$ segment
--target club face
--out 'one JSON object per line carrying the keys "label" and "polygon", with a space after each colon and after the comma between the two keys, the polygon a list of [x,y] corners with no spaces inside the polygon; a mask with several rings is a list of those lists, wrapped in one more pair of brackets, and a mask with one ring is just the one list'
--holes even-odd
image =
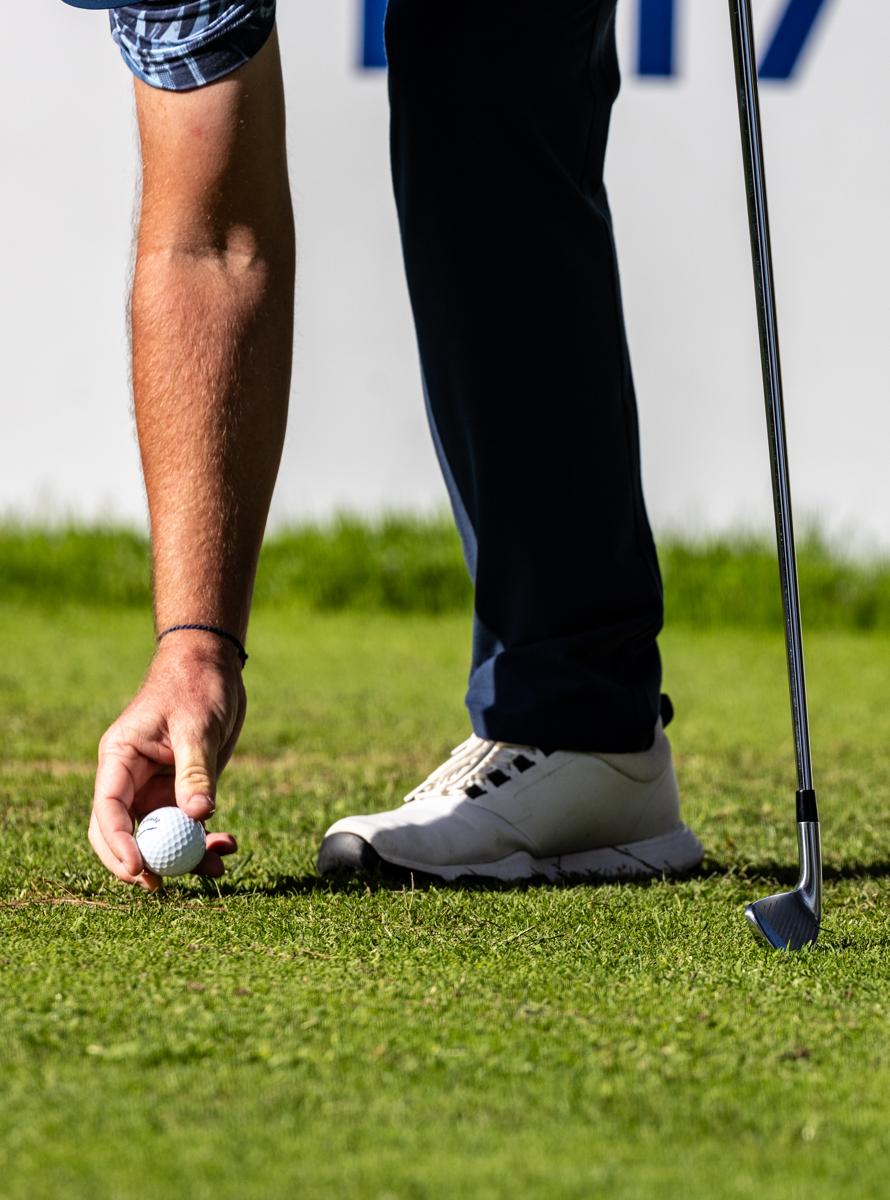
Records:
{"label": "club face", "polygon": [[798,950],[817,942],[821,919],[822,867],[819,820],[798,821],[798,843],[801,872],[797,887],[792,891],[772,895],[756,901],[747,906],[745,915],[755,934],[773,949]]}
{"label": "club face", "polygon": [[772,948],[795,951],[816,943],[819,932],[819,918],[813,911],[804,896],[802,888],[789,892],[776,894],[757,901],[747,906],[745,913],[755,935],[762,939]]}

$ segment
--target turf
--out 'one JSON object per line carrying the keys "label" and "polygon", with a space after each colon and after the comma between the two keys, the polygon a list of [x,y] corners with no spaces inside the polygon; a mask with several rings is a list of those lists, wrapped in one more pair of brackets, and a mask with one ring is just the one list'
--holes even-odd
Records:
{"label": "turf", "polygon": [[[468,611],[470,588],[456,532],[450,519],[392,515],[372,524],[346,515],[322,525],[281,529],[268,538],[262,552],[256,590],[257,604],[290,605],[295,598],[316,611],[349,610],[435,613]],[[29,604],[67,602],[145,607],[150,603],[150,567],[147,540],[130,529],[63,526],[54,529],[0,522],[0,596]],[[696,540],[674,536],[659,537],[659,554],[666,585],[667,620],[722,627],[782,628],[773,538],[738,533]],[[876,557],[852,559],[815,529],[798,538],[802,601],[809,628],[844,628],[890,631],[890,560]]]}
{"label": "turf", "polygon": [[251,712],[239,754],[223,781],[220,824],[236,832],[243,849],[221,888],[194,881],[171,885],[163,899],[130,893],[107,880],[83,839],[96,737],[136,686],[150,646],[149,620],[137,607],[51,606],[44,600],[0,605],[5,644],[0,670],[0,1194],[4,1199],[358,1197],[370,1200],[631,1197],[884,1197],[890,1138],[890,860],[887,823],[890,637],[819,630],[808,639],[814,741],[826,855],[826,921],[818,949],[795,956],[763,951],[746,932],[743,904],[794,879],[793,778],[780,634],[676,625],[663,638],[667,686],[679,715],[671,728],[688,816],[708,848],[705,868],[691,880],[639,886],[391,890],[325,886],[313,874],[314,851],[327,822],[346,812],[390,805],[466,734],[461,703],[466,654],[465,617],[260,607],[251,635]]}

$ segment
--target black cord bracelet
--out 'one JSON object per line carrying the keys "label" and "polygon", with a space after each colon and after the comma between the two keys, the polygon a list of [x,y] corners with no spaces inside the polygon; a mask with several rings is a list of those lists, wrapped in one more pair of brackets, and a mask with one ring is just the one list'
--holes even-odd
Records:
{"label": "black cord bracelet", "polygon": [[247,664],[248,655],[242,642],[233,634],[221,628],[215,626],[202,624],[180,624],[167,628],[157,635],[156,641],[158,645],[168,634],[180,631],[195,631],[211,633],[231,643],[236,649],[242,668]]}

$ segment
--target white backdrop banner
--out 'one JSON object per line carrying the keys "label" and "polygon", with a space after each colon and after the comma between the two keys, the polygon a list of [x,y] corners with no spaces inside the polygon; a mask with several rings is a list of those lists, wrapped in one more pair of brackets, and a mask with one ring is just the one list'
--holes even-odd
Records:
{"label": "white backdrop banner", "polygon": [[[646,494],[656,530],[770,526],[769,476],[726,0],[619,0],[619,36],[624,86],[615,114],[607,168],[641,416]],[[4,234],[0,334],[3,366],[0,513],[143,521],[144,503],[130,415],[124,314],[136,173],[130,80],[109,37],[105,14],[72,9],[55,0],[29,0],[3,17],[7,43],[17,48],[0,77],[0,127],[5,163],[0,215]],[[890,409],[887,380],[890,177],[890,5],[886,0],[754,0],[793,480],[798,517],[810,516],[851,545],[890,547]],[[296,353],[291,426],[272,518],[277,522],[349,510],[435,510],[445,499],[427,434],[388,175],[386,95],[380,32],[383,0],[280,0],[280,29],[288,93],[290,154],[300,243]]]}

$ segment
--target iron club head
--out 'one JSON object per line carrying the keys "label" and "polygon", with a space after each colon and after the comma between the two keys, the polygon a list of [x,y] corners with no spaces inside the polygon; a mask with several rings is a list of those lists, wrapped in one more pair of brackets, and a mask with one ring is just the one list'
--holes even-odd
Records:
{"label": "iron club head", "polygon": [[800,889],[788,892],[776,894],[751,903],[745,908],[745,914],[755,934],[774,949],[800,950],[805,946],[816,942],[819,931],[819,921],[802,896]]}
{"label": "iron club head", "polygon": [[822,881],[819,821],[798,822],[798,835],[801,871],[797,886],[793,891],[775,894],[751,903],[746,907],[745,915],[756,935],[774,949],[798,950],[817,941],[821,917],[821,889]]}

